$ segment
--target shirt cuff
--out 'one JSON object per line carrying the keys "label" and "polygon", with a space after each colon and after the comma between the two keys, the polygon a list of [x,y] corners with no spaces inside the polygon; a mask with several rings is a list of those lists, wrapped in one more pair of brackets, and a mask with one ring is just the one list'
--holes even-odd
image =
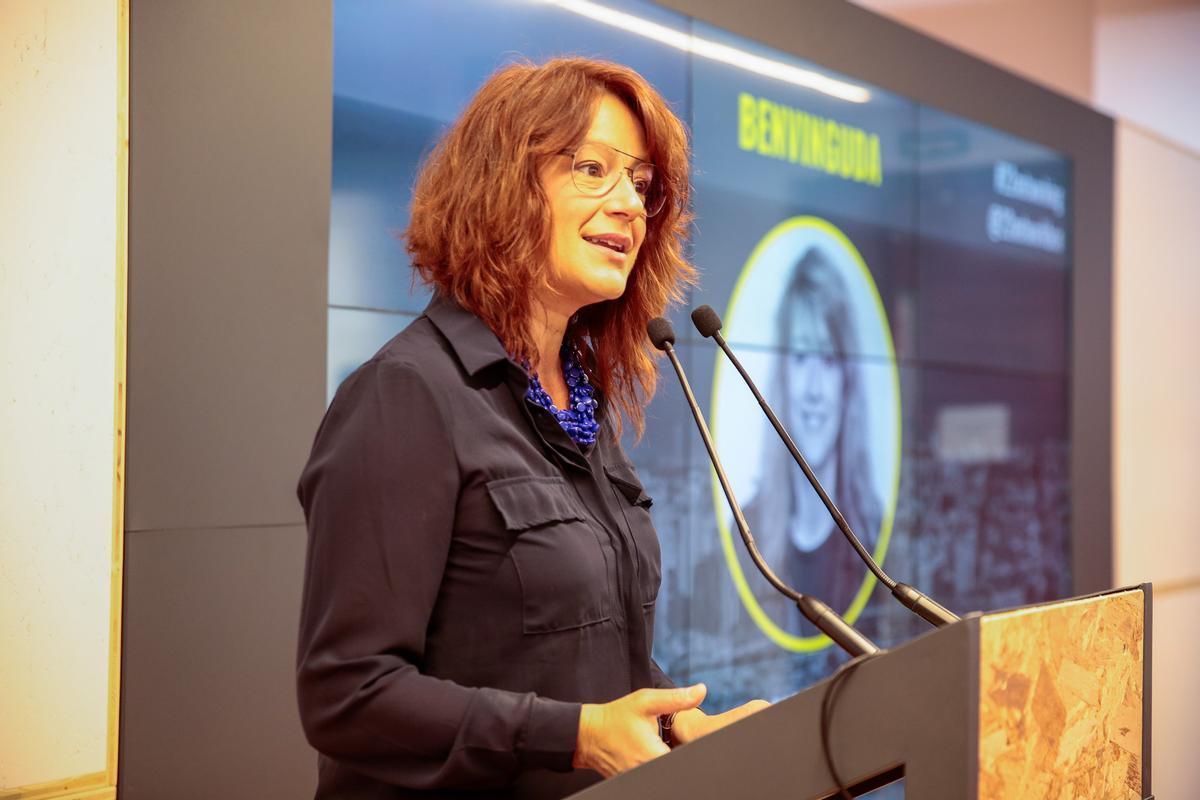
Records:
{"label": "shirt cuff", "polygon": [[581,710],[581,704],[536,697],[535,696],[517,755],[523,768],[542,768],[563,772],[571,771],[578,738]]}

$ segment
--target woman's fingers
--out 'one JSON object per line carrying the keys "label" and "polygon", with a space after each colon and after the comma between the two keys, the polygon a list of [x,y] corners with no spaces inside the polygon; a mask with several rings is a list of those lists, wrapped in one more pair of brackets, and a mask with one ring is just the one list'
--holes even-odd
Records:
{"label": "woman's fingers", "polygon": [[643,713],[656,717],[697,707],[703,701],[707,690],[705,684],[701,683],[688,687],[665,689],[644,689],[634,693],[630,697],[635,699]]}
{"label": "woman's fingers", "polygon": [[659,735],[657,718],[662,715],[694,708],[704,699],[706,688],[702,683],[694,686],[675,689],[642,689],[606,704],[586,704],[582,707],[575,765],[592,769],[607,777],[627,770],[670,751]]}
{"label": "woman's fingers", "polygon": [[756,699],[734,708],[716,717],[721,721],[717,728],[732,724],[741,720],[770,706],[765,700]]}
{"label": "woman's fingers", "polygon": [[697,714],[676,720],[676,738],[679,744],[683,744],[693,741],[707,734],[739,721],[770,706],[768,702],[756,699],[720,714],[711,715]]}
{"label": "woman's fingers", "polygon": [[727,713],[736,715],[734,719],[740,719],[769,707],[771,704],[764,700],[759,699],[755,699],[733,709]]}

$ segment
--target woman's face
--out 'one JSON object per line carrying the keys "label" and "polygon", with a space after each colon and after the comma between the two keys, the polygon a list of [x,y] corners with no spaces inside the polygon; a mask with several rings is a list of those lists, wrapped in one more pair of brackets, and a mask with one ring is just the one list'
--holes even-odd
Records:
{"label": "woman's face", "polygon": [[[572,157],[566,155],[552,157],[541,171],[541,182],[550,203],[552,229],[549,253],[549,297],[542,298],[545,305],[560,310],[569,316],[581,307],[621,296],[646,234],[646,218],[642,204],[628,175],[624,174],[611,191],[600,197],[586,196],[577,189],[572,179]],[[605,94],[599,102],[585,141],[602,143],[644,161],[648,156],[644,132],[639,121],[623,102],[613,94]]]}
{"label": "woman's face", "polygon": [[836,360],[832,337],[822,318],[800,303],[792,311],[790,345],[786,376],[789,428],[805,458],[816,468],[825,465],[833,452],[840,433],[844,388],[844,372],[841,364]]}

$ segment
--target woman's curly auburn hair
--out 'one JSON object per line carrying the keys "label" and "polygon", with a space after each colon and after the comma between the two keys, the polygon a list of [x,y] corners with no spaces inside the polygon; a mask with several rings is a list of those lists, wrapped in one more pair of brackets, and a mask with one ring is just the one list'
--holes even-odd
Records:
{"label": "woman's curly auburn hair", "polygon": [[[592,382],[603,390],[640,436],[644,425],[643,406],[654,394],[657,372],[645,329],[648,321],[682,298],[683,287],[695,284],[695,270],[682,256],[691,217],[688,211],[689,146],[686,131],[661,95],[635,71],[617,64],[580,58],[561,58],[538,65],[522,62],[501,68],[481,88],[457,122],[433,150],[418,177],[412,197],[411,222],[404,235],[413,266],[422,280],[482,319],[513,355],[535,353],[530,324],[539,292],[548,285],[548,257],[552,226],[550,204],[538,176],[547,160],[584,141],[600,99],[608,92],[622,100],[642,124],[650,154],[666,196],[663,210],[647,220],[647,232],[622,297],[582,308],[565,334],[580,347]],[[620,416],[610,419],[619,432]]]}

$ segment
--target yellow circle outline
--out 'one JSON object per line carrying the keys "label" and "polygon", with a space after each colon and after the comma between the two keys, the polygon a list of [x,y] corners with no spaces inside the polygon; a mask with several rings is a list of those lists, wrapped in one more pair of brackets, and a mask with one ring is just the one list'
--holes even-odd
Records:
{"label": "yellow circle outline", "polygon": [[[829,235],[839,242],[852,256],[871,292],[879,318],[883,323],[884,340],[887,346],[895,401],[896,420],[895,463],[892,482],[891,501],[884,511],[879,538],[872,557],[882,566],[891,537],[899,488],[901,451],[900,387],[894,347],[881,297],[865,262],[855,246],[840,230],[825,220],[811,216],[799,216],[783,221],[770,230],[754,249],[745,263],[731,294],[724,318],[727,327],[731,322],[734,310],[747,277],[763,251],[778,237],[796,228],[813,228]],[[828,646],[833,642],[825,635],[803,637],[788,632],[777,625],[758,603],[737,558],[730,529],[724,511],[724,498],[715,470],[711,470],[713,501],[723,551],[740,599],[754,621],[770,640],[785,649],[797,652],[815,652]],[[841,615],[852,625],[865,607],[876,582],[875,576],[868,570],[860,587],[847,610]],[[722,353],[717,351],[715,363],[709,425],[715,442],[717,438],[718,389],[724,362]]]}

